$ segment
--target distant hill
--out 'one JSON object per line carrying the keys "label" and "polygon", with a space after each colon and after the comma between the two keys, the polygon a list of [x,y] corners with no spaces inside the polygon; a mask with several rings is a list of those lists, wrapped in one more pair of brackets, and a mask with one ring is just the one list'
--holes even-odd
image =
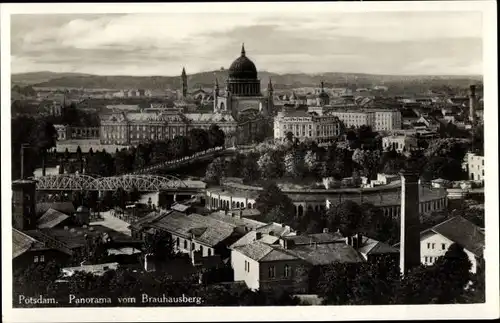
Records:
{"label": "distant hill", "polygon": [[47,71],[43,71],[39,72],[35,72],[16,74],[12,74],[11,78],[12,84],[27,85],[31,85],[35,84],[42,83],[55,79],[65,77],[69,77],[82,76],[86,74],[78,73],[59,73]]}
{"label": "distant hill", "polygon": [[[318,87],[321,81],[325,82],[325,87],[343,87],[348,85],[356,87],[369,87],[382,84],[393,87],[410,86],[426,87],[439,86],[465,87],[472,83],[482,82],[482,76],[407,76],[342,73],[307,74],[279,74],[261,71],[259,75],[263,89],[271,78],[275,89],[287,89],[303,87]],[[118,89],[177,89],[181,85],[179,76],[106,76],[71,73],[35,72],[37,73],[12,74],[12,83],[17,84],[29,84],[35,87],[89,88]],[[224,83],[227,78],[227,70],[219,70],[188,75],[188,84],[190,89],[213,87],[216,76],[222,89],[224,89]]]}

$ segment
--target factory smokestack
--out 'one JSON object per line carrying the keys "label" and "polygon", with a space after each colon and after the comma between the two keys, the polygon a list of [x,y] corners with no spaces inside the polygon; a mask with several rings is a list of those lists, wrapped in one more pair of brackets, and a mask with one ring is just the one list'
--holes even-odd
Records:
{"label": "factory smokestack", "polygon": [[419,201],[419,174],[417,170],[411,166],[400,172],[401,178],[401,214],[400,251],[400,270],[403,275],[411,269],[420,265],[420,234]]}
{"label": "factory smokestack", "polygon": [[22,144],[21,147],[20,156],[21,162],[20,179],[25,179],[25,161],[24,163],[25,157],[25,150],[29,148],[29,145],[27,144]]}
{"label": "factory smokestack", "polygon": [[474,125],[476,121],[476,107],[477,103],[476,90],[476,86],[474,85],[470,85],[469,102],[469,118],[470,122]]}

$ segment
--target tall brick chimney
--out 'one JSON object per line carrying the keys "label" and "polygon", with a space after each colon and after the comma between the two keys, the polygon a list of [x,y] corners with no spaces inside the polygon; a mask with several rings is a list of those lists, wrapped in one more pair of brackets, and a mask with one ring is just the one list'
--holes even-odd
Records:
{"label": "tall brick chimney", "polygon": [[36,182],[25,178],[24,160],[25,158],[25,149],[29,149],[27,145],[23,144],[21,148],[21,178],[12,182],[12,225],[15,229],[22,230],[36,229]]}
{"label": "tall brick chimney", "polygon": [[419,173],[415,169],[411,167],[401,171],[401,212],[400,249],[400,270],[403,275],[411,269],[420,265],[420,229],[419,206]]}
{"label": "tall brick chimney", "polygon": [[476,90],[476,86],[474,85],[470,85],[469,102],[469,122],[470,120],[472,124],[475,124],[476,120],[476,109],[477,103]]}

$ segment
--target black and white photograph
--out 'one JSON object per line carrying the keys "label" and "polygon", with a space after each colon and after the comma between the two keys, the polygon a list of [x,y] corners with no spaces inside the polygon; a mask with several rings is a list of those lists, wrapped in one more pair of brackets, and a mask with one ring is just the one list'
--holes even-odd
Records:
{"label": "black and white photograph", "polygon": [[496,4],[491,1],[411,2],[184,3],[156,4],[2,4],[2,258],[3,306],[9,313],[6,322],[27,322],[142,320],[155,310],[159,320],[354,319],[414,318],[499,318],[498,259],[498,114]]}

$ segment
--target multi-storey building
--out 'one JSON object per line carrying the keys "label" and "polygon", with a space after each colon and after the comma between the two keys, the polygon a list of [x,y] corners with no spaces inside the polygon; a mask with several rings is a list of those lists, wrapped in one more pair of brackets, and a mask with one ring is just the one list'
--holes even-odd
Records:
{"label": "multi-storey building", "polygon": [[156,111],[128,112],[115,113],[110,115],[101,115],[101,128],[100,135],[101,143],[106,144],[115,144],[122,145],[137,144],[142,142],[172,139],[179,135],[186,135],[191,129],[198,128],[207,129],[213,124],[218,125],[228,137],[237,131],[238,125],[230,114],[212,113],[200,114],[202,113],[183,114],[177,109],[167,109],[160,112]]}
{"label": "multi-storey building", "polygon": [[78,127],[67,125],[54,125],[57,132],[57,140],[60,141],[75,139],[99,139],[99,133],[100,127]]}
{"label": "multi-storey building", "polygon": [[291,132],[294,136],[296,138],[300,140],[309,139],[318,142],[323,142],[331,140],[341,135],[342,131],[342,125],[338,117],[330,115],[318,115],[314,113],[310,113],[303,111],[284,111],[277,114],[274,121],[274,140],[282,140],[287,137],[287,133]]}
{"label": "multi-storey building", "polygon": [[329,115],[338,117],[343,123],[346,128],[350,128],[352,127],[357,128],[364,125],[369,126],[375,131],[389,131],[397,129],[401,129],[402,118],[401,117],[401,112],[397,110],[387,109],[356,109],[342,108],[331,106],[325,106],[321,107],[309,107],[308,112],[315,112],[321,115]]}
{"label": "multi-storey building", "polygon": [[467,160],[467,166],[468,178],[471,180],[484,181],[485,172],[484,171],[484,156],[477,155],[472,153],[468,153],[466,156]]}

